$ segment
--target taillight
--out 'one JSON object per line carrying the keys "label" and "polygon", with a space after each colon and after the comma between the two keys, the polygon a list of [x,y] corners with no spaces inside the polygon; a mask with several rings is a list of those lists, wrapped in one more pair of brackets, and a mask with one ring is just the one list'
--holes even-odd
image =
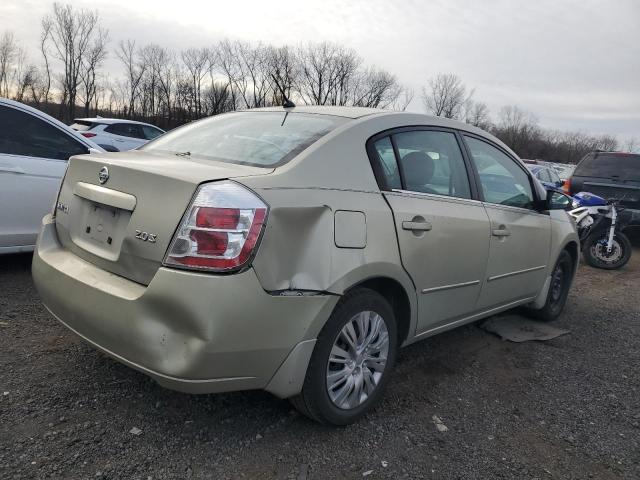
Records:
{"label": "taillight", "polygon": [[223,181],[201,185],[187,211],[172,241],[164,261],[166,266],[179,266],[185,268],[213,271],[226,271],[238,269],[246,265],[256,249],[266,218],[268,207],[253,192],[235,182]]}
{"label": "taillight", "polygon": [[96,136],[97,134],[89,132],[81,132],[81,135],[87,138],[91,138]]}
{"label": "taillight", "polygon": [[570,194],[571,180],[572,179],[568,178],[564,181],[562,188],[566,193]]}

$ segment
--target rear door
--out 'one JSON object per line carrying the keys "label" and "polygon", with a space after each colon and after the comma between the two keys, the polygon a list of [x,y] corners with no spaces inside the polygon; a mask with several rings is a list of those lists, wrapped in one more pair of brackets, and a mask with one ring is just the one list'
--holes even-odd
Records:
{"label": "rear door", "polygon": [[42,218],[51,211],[60,182],[65,170],[68,158],[73,155],[89,153],[87,147],[57,127],[34,115],[16,108],[0,105],[0,247],[30,246],[35,244]]}
{"label": "rear door", "polygon": [[485,209],[490,221],[490,249],[486,276],[478,304],[479,309],[486,310],[520,300],[536,296],[544,284],[547,264],[549,260],[551,236],[551,221],[549,215],[534,210],[534,203],[536,199],[530,172],[519,162],[497,146],[477,137],[465,135],[465,142],[476,169]]}
{"label": "rear door", "polygon": [[127,123],[114,123],[105,128],[105,131],[113,135],[112,136],[113,146],[120,151],[124,151],[134,149],[139,147],[146,143],[141,127],[137,124]]}
{"label": "rear door", "polygon": [[474,198],[474,188],[469,180],[468,167],[460,148],[457,134],[452,130],[419,128],[402,130],[376,137],[369,142],[369,150],[382,190],[393,212],[402,262],[415,284],[418,298],[418,334],[455,321],[474,312],[485,272],[489,245],[489,221],[481,202]]}

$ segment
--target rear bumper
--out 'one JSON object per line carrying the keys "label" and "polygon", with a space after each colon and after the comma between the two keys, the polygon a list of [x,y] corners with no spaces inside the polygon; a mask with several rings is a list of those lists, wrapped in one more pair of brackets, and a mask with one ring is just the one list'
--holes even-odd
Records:
{"label": "rear bumper", "polygon": [[308,359],[318,325],[325,322],[337,301],[337,297],[324,295],[302,296],[275,296],[264,292],[252,269],[233,275],[213,275],[160,268],[147,287],[103,270],[81,259],[61,246],[56,236],[55,227],[49,217],[45,217],[33,260],[33,278],[45,306],[60,322],[90,344],[119,361],[152,377],[161,385],[177,390],[194,393],[205,393],[264,388],[280,396],[289,396],[299,391],[307,364],[298,365],[300,359]]}

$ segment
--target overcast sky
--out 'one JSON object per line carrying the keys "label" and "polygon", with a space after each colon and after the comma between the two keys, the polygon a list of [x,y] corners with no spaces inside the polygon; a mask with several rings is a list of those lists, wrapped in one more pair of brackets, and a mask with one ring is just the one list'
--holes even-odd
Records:
{"label": "overcast sky", "polygon": [[[277,45],[313,41],[332,41],[354,48],[367,62],[395,73],[401,82],[414,88],[417,95],[409,110],[423,111],[420,90],[435,73],[457,73],[469,88],[475,88],[475,99],[487,103],[494,117],[502,105],[513,104],[533,113],[545,128],[615,134],[622,140],[634,136],[640,138],[640,0],[482,0],[312,0],[165,1],[157,0],[71,0],[73,6],[98,9],[104,26],[109,29],[111,48],[121,39],[134,38],[140,43],[153,42],[176,49],[208,45],[224,37],[269,43]],[[39,62],[36,47],[40,30],[40,18],[51,9],[52,2],[41,0],[1,0],[0,5],[0,32],[11,29],[29,50],[33,61]],[[107,67],[117,75],[118,66],[112,55]]]}

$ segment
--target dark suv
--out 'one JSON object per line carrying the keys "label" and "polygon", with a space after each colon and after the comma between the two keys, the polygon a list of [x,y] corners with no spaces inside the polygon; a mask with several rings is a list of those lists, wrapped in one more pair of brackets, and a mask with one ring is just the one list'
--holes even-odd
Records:
{"label": "dark suv", "polygon": [[616,201],[625,208],[637,210],[640,215],[640,154],[612,152],[598,152],[588,153],[577,166],[569,182],[569,193],[573,195],[582,191],[590,192],[607,199]]}

